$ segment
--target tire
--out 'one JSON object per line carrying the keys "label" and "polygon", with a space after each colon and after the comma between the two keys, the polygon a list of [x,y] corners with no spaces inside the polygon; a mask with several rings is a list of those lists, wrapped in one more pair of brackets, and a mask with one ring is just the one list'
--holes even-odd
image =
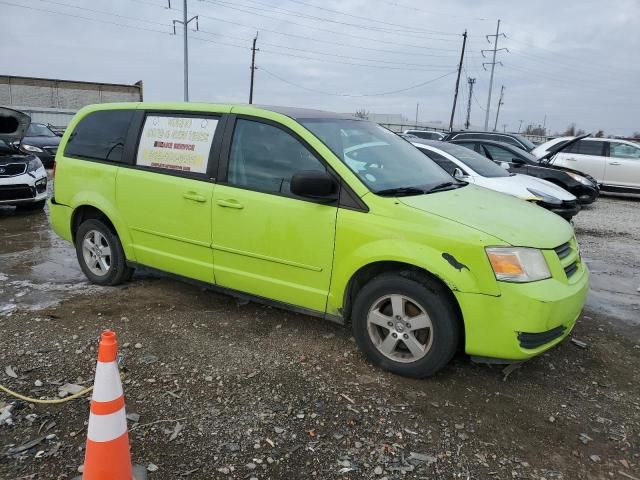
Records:
{"label": "tire", "polygon": [[46,203],[46,200],[39,200],[41,201],[33,202],[34,203],[21,204],[17,206],[17,209],[24,211],[32,211],[41,210],[45,207]]}
{"label": "tire", "polygon": [[75,238],[75,244],[78,261],[83,272],[92,283],[105,286],[113,286],[121,284],[130,279],[133,271],[127,264],[123,249],[118,237],[106,224],[97,219],[90,219],[83,222],[76,231]]}
{"label": "tire", "polygon": [[460,325],[456,310],[445,288],[428,277],[409,272],[379,274],[366,284],[357,294],[352,311],[352,327],[357,344],[372,364],[399,375],[416,378],[423,378],[433,375],[447,365],[455,353],[460,340]]}

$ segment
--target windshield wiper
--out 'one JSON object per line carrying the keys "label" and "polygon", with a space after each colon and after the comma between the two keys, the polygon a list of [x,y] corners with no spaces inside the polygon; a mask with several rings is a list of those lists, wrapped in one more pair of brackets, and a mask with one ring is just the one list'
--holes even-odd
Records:
{"label": "windshield wiper", "polygon": [[465,182],[459,182],[455,183],[450,181],[448,181],[436,185],[428,190],[424,193],[432,193],[443,190],[447,190],[451,187],[459,188],[458,187],[468,184]]}
{"label": "windshield wiper", "polygon": [[427,193],[423,188],[415,187],[398,187],[396,188],[392,188],[380,190],[375,192],[376,194],[384,196],[402,196],[421,195]]}

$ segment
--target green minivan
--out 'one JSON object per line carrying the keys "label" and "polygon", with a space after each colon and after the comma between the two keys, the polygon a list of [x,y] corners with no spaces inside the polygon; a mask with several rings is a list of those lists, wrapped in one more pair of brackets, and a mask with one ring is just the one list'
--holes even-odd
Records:
{"label": "green minivan", "polygon": [[188,103],[124,103],[89,106],[78,112],[64,134],[56,158],[54,193],[49,205],[54,232],[75,245],[80,266],[90,281],[100,285],[115,285],[129,280],[135,266],[145,266],[193,280],[224,291],[350,325],[360,348],[373,364],[402,375],[426,378],[444,367],[459,348],[478,361],[516,361],[530,358],[561,342],[571,331],[583,307],[588,288],[589,273],[581,258],[571,225],[558,216],[525,201],[456,180],[402,138],[373,123],[343,115],[305,109]]}

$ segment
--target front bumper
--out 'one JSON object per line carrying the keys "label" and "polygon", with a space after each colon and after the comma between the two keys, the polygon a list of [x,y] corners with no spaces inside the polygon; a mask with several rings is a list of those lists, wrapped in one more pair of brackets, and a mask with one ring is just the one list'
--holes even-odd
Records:
{"label": "front bumper", "polygon": [[[551,348],[561,342],[571,331],[582,310],[589,289],[589,272],[585,264],[579,261],[573,269],[573,263],[564,266],[569,260],[559,263],[556,258],[556,264],[549,263],[553,278],[541,281],[521,284],[500,282],[501,295],[497,296],[456,292],[455,295],[459,303],[465,323],[465,350],[470,356],[502,360],[519,361],[531,358]],[[552,250],[544,254],[550,256],[555,254]]]}
{"label": "front bumper", "polygon": [[26,173],[14,176],[0,178],[0,205],[22,205],[41,201],[47,199],[47,175],[44,168],[41,168],[31,174]]}

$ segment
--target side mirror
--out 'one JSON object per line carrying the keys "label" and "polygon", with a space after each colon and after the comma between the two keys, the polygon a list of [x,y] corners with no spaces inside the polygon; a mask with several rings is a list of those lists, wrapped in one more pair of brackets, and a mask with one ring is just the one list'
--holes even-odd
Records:
{"label": "side mirror", "polygon": [[462,170],[458,167],[456,167],[453,172],[453,177],[457,179],[463,179],[467,177]]}
{"label": "side mirror", "polygon": [[502,168],[508,171],[510,168],[510,164],[507,162],[501,161],[499,164]]}
{"label": "side mirror", "polygon": [[332,176],[325,172],[317,171],[302,171],[294,174],[291,179],[290,190],[294,195],[322,202],[330,203],[338,199],[338,185],[336,181]]}
{"label": "side mirror", "polygon": [[510,161],[514,164],[519,165],[525,165],[526,163],[525,161],[520,158],[515,157]]}

